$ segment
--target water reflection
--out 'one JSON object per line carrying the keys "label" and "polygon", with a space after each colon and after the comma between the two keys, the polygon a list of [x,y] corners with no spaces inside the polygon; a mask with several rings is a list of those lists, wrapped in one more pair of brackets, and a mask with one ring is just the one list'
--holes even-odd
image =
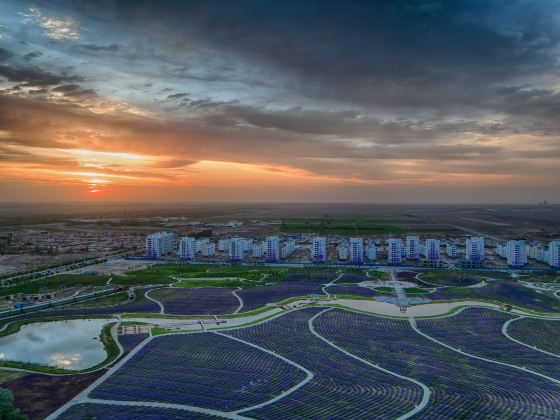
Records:
{"label": "water reflection", "polygon": [[86,320],[72,320],[35,323],[22,326],[19,332],[0,339],[0,360],[10,360],[44,364],[72,370],[86,369],[102,362],[107,357],[102,343],[99,339],[99,335],[104,324],[110,321],[109,319],[88,319]]}

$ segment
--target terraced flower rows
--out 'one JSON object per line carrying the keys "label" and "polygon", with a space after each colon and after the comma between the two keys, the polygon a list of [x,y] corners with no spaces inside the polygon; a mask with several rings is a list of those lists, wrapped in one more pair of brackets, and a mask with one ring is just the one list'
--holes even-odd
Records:
{"label": "terraced flower rows", "polygon": [[414,418],[558,418],[560,414],[560,386],[532,374],[516,370],[492,363],[464,356],[429,340],[414,331],[406,321],[365,315],[334,309],[320,316],[314,323],[317,332],[341,347],[356,355],[400,374],[419,380],[431,389],[430,403]]}
{"label": "terraced flower rows", "polygon": [[349,295],[365,297],[372,297],[378,294],[373,290],[365,287],[357,286],[348,286],[338,285],[334,284],[336,285],[329,286],[325,288],[328,293],[332,295]]}
{"label": "terraced flower rows", "polygon": [[259,308],[267,304],[281,301],[296,296],[305,296],[311,294],[323,294],[322,289],[322,285],[318,283],[294,282],[292,283],[285,283],[271,284],[263,286],[256,286],[244,287],[236,293],[242,298],[244,305],[242,311],[248,311]]}
{"label": "terraced flower rows", "polygon": [[319,418],[338,419],[373,418],[377,419],[394,418],[412,409],[422,398],[421,388],[413,383],[396,377],[373,368],[338,351],[313,334],[308,327],[308,321],[321,310],[310,308],[290,313],[253,327],[229,331],[228,334],[256,344],[281,355],[309,369],[314,375],[313,379],[300,389],[276,402],[256,410],[242,413],[252,418],[263,419],[304,419]]}
{"label": "terraced flower rows", "polygon": [[200,288],[162,288],[150,292],[149,296],[157,300],[162,303],[166,314],[191,314],[195,315],[202,314],[225,314],[234,312],[239,306],[239,301],[232,293],[232,289],[228,288],[208,287]]}
{"label": "terraced flower rows", "polygon": [[502,327],[507,320],[515,319],[514,315],[483,308],[469,308],[456,315],[442,318],[421,320],[417,321],[418,328],[423,332],[453,347],[474,355],[511,364],[529,369],[560,380],[560,359],[529,348],[511,340],[502,334]]}
{"label": "terraced flower rows", "polygon": [[94,403],[83,403],[72,406],[57,418],[63,420],[113,420],[117,419],[122,420],[173,420],[177,419],[188,420],[196,420],[217,419],[221,417],[208,414],[191,412],[183,410],[165,408],[132,406],[128,405],[114,405]]}
{"label": "terraced flower rows", "polygon": [[542,312],[560,312],[560,300],[548,294],[544,294],[516,283],[503,281],[490,281],[484,287],[474,288],[461,288],[457,287],[441,288],[426,296],[434,300],[461,299],[487,299],[500,301],[532,310]]}
{"label": "terraced flower rows", "polygon": [[516,320],[509,324],[507,331],[510,336],[529,345],[545,351],[553,353],[560,356],[560,321],[528,318]]}
{"label": "terraced flower rows", "polygon": [[336,278],[337,276],[336,272],[332,270],[327,270],[323,271],[312,272],[298,273],[291,273],[286,276],[282,281],[292,283],[297,282],[314,283],[318,283],[323,284],[328,283]]}
{"label": "terraced flower rows", "polygon": [[146,333],[140,333],[138,334],[131,334],[119,335],[118,338],[119,343],[122,345],[125,355],[131,351],[144,340],[150,336]]}
{"label": "terraced flower rows", "polygon": [[306,375],[301,370],[274,356],[253,347],[214,333],[196,333],[156,337],[150,341],[103,383],[93,390],[89,397],[95,398],[128,401],[146,401],[193,405],[200,407],[222,410],[234,410],[260,403],[269,399],[290,388],[304,379]]}

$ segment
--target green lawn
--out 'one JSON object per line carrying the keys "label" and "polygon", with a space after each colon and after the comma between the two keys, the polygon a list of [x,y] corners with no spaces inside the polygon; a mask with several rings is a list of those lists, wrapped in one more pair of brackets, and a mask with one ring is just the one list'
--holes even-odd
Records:
{"label": "green lawn", "polygon": [[[173,276],[184,280],[178,286],[186,287],[206,285],[220,286],[219,281],[223,281],[224,287],[236,287],[249,284],[255,284],[264,278],[264,282],[281,282],[289,273],[297,273],[329,271],[329,267],[308,267],[304,268],[284,267],[272,267],[257,265],[223,264],[185,264],[158,265],[142,270],[130,272],[125,275],[113,278],[113,284],[131,285],[140,284],[173,283],[177,281]],[[211,280],[195,280],[200,279],[217,279],[215,283]]]}
{"label": "green lawn", "polygon": [[224,287],[237,288],[237,287],[254,285],[256,284],[251,282],[240,280],[227,280],[223,279],[209,280],[188,279],[186,280],[180,281],[173,285],[176,287]]}
{"label": "green lawn", "polygon": [[87,286],[104,286],[110,277],[102,275],[65,274],[54,276],[39,280],[31,281],[0,289],[0,296],[4,296],[17,293],[33,294],[35,293],[55,291],[66,287]]}
{"label": "green lawn", "polygon": [[121,292],[113,294],[82,302],[71,305],[68,307],[74,309],[81,308],[91,308],[108,306],[123,303],[128,300],[128,292]]}
{"label": "green lawn", "polygon": [[0,384],[22,377],[28,374],[29,373],[23,372],[13,371],[0,369]]}

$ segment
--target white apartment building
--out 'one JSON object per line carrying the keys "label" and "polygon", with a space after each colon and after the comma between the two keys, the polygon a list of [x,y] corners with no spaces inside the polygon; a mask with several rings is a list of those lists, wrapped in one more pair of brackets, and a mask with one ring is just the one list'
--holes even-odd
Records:
{"label": "white apartment building", "polygon": [[407,236],[406,239],[406,258],[411,260],[415,260],[419,259],[420,244],[419,237],[417,236]]}
{"label": "white apartment building", "polygon": [[455,244],[451,242],[447,242],[446,245],[446,253],[449,258],[457,258],[457,248]]}
{"label": "white apartment building", "polygon": [[426,260],[430,261],[438,261],[440,258],[440,240],[436,239],[427,239],[425,243]]}
{"label": "white apartment building", "polygon": [[280,242],[278,236],[268,236],[265,241],[265,248],[266,260],[269,262],[275,262],[279,260],[280,254]]}
{"label": "white apartment building", "polygon": [[348,260],[350,255],[348,242],[346,241],[342,241],[338,246],[338,252],[339,260]]}
{"label": "white apartment building", "polygon": [[466,248],[465,252],[466,256],[466,260],[473,262],[477,262],[484,261],[485,257],[484,241],[484,237],[469,237],[466,242]]}
{"label": "white apartment building", "polygon": [[196,250],[196,241],[194,237],[182,237],[179,243],[178,255],[182,259],[186,259],[191,260],[195,258]]}
{"label": "white apartment building", "polygon": [[550,267],[560,268],[560,240],[554,240],[549,243],[548,253],[549,263]]}
{"label": "white apartment building", "polygon": [[229,238],[222,238],[224,239],[219,239],[218,244],[218,251],[223,252],[228,252],[229,250],[231,239]]}
{"label": "white apartment building", "polygon": [[351,238],[349,244],[349,256],[350,262],[355,264],[359,264],[363,263],[363,238]]}
{"label": "white apartment building", "polygon": [[173,238],[173,234],[169,232],[156,232],[158,233],[151,234],[146,237],[146,257],[151,258],[159,258],[163,255],[171,252],[172,242]]}
{"label": "white apartment building", "polygon": [[202,243],[200,253],[201,251],[202,256],[207,257],[212,257],[214,256],[216,251],[216,247],[215,243],[208,241],[206,241]]}
{"label": "white apartment building", "polygon": [[253,239],[249,238],[244,238],[243,241],[243,248],[244,252],[250,252],[252,251],[253,243]]}
{"label": "white apartment building", "polygon": [[244,257],[244,242],[243,238],[232,238],[229,245],[229,249],[228,253],[229,255],[229,259],[232,261],[242,261]]}
{"label": "white apartment building", "polygon": [[369,240],[367,243],[366,247],[366,251],[365,251],[367,259],[371,261],[375,261],[377,258],[376,244],[373,240]]}
{"label": "white apartment building", "polygon": [[507,258],[507,244],[503,243],[498,243],[496,246],[496,254],[501,257],[503,258]]}
{"label": "white apartment building", "polygon": [[311,257],[312,261],[317,262],[322,262],[326,261],[327,255],[327,243],[325,237],[314,237],[312,240],[311,253]]}
{"label": "white apartment building", "polygon": [[261,242],[254,244],[252,248],[252,256],[255,258],[260,258],[262,257],[264,253],[263,248],[263,243]]}
{"label": "white apartment building", "polygon": [[281,248],[281,258],[284,259],[288,257],[295,252],[296,248],[296,242],[293,240],[289,240],[285,242],[284,243]]}
{"label": "white apartment building", "polygon": [[509,266],[514,267],[521,267],[527,263],[526,251],[525,246],[525,241],[521,240],[510,240],[507,244],[507,262]]}
{"label": "white apartment building", "polygon": [[387,240],[387,264],[400,264],[402,260],[402,239],[391,238]]}

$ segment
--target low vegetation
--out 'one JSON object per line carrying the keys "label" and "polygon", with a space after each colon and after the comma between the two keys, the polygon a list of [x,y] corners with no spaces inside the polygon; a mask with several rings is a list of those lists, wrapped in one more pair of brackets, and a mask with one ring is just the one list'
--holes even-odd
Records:
{"label": "low vegetation", "polygon": [[39,280],[30,281],[9,287],[0,289],[0,296],[5,296],[19,293],[30,294],[50,292],[61,290],[65,288],[87,286],[105,286],[110,276],[100,275],[68,274],[62,274],[60,275],[54,276]]}

